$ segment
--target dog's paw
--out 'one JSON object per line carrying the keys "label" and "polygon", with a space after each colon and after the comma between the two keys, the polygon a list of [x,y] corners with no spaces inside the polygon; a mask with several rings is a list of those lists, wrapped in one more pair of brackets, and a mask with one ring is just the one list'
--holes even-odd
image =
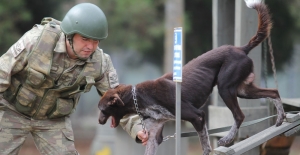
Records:
{"label": "dog's paw", "polygon": [[245,0],[245,2],[247,6],[247,7],[252,8],[254,8],[255,5],[258,4],[262,3],[262,0]]}
{"label": "dog's paw", "polygon": [[229,139],[225,137],[221,138],[218,142],[218,146],[224,146],[230,144],[233,140],[234,139]]}
{"label": "dog's paw", "polygon": [[203,155],[209,155],[211,152],[211,150],[207,151],[205,150],[203,153]]}
{"label": "dog's paw", "polygon": [[281,125],[286,117],[285,113],[281,113],[280,115],[279,113],[276,121],[276,127]]}
{"label": "dog's paw", "polygon": [[209,143],[209,145],[204,145],[202,144],[203,151],[203,155],[209,155],[212,151],[212,149]]}

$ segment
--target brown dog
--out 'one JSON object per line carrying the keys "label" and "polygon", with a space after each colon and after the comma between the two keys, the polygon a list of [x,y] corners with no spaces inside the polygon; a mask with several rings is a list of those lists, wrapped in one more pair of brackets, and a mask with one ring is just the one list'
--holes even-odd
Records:
{"label": "brown dog", "polygon": [[[227,106],[232,112],[235,122],[231,128],[228,135],[219,140],[218,145],[226,145],[233,141],[236,134],[245,117],[238,104],[237,97],[249,99],[266,98],[271,98],[276,106],[278,115],[276,126],[281,125],[285,116],[280,97],[277,89],[264,89],[256,87],[253,83],[254,78],[253,67],[253,62],[247,55],[250,51],[264,40],[269,35],[272,25],[267,7],[261,3],[255,3],[249,6],[257,10],[259,18],[258,30],[256,34],[247,45],[240,47],[225,45],[207,52],[204,54],[192,60],[183,67],[183,76],[181,100],[181,116],[182,120],[189,121],[194,127],[198,133],[202,146],[204,155],[208,155],[211,151],[207,130],[204,120],[205,115],[203,111],[198,109],[203,105],[211,93],[214,86],[218,86],[219,93]],[[149,132],[149,139],[147,143],[145,155],[155,155],[158,146],[162,141],[162,133],[164,122],[175,119],[175,84],[172,80],[172,73],[168,73],[157,79],[140,83],[135,86],[128,85],[121,85],[114,89],[108,90],[101,99],[98,106],[100,110],[99,123],[104,124],[111,115],[114,128],[119,125],[120,120],[124,115],[132,113],[137,113],[134,102],[133,97],[136,97],[139,110],[144,120],[146,128]]]}

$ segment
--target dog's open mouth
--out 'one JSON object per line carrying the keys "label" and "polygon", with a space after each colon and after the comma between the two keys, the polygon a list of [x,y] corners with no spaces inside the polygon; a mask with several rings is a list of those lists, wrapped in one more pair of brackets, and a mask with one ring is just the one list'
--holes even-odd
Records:
{"label": "dog's open mouth", "polygon": [[116,116],[111,116],[111,126],[109,127],[114,128],[115,128],[119,125],[120,121],[120,120],[121,119]]}
{"label": "dog's open mouth", "polygon": [[120,122],[120,118],[117,116],[110,115],[112,116],[106,115],[102,112],[100,112],[99,119],[99,123],[103,125],[103,123],[104,125],[111,116],[111,123],[110,127],[112,128],[116,128],[119,124]]}
{"label": "dog's open mouth", "polygon": [[117,127],[116,122],[116,120],[114,116],[111,116],[111,128],[116,128]]}

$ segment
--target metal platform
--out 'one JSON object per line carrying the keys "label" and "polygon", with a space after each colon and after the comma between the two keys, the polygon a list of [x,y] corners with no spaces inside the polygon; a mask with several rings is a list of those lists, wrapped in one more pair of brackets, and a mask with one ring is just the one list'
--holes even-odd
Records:
{"label": "metal platform", "polygon": [[286,120],[281,126],[277,127],[273,126],[266,129],[236,144],[229,147],[224,147],[222,146],[215,149],[214,150],[215,155],[239,155],[248,151],[255,147],[256,147],[265,142],[278,135],[283,134],[286,136],[291,136],[297,133],[300,129],[300,113],[296,113],[298,114],[287,114],[286,119]]}
{"label": "metal platform", "polygon": [[281,99],[284,105],[285,104],[290,105],[290,106],[299,107],[300,109],[300,98],[281,98]]}

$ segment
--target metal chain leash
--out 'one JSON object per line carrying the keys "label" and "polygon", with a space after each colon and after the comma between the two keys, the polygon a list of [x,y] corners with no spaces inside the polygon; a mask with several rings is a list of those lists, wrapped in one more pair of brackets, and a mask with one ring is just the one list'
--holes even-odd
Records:
{"label": "metal chain leash", "polygon": [[[145,124],[143,120],[143,116],[142,116],[138,107],[136,94],[136,90],[135,86],[132,86],[132,91],[133,99],[136,111],[140,118],[141,123],[143,131],[146,132],[145,128]],[[166,141],[170,139],[171,138],[175,138],[176,134],[175,132],[173,135],[169,135],[163,138],[163,141]]]}
{"label": "metal chain leash", "polygon": [[163,138],[163,142],[164,142],[170,139],[171,138],[172,138],[176,139],[175,135],[176,137],[176,133],[172,134],[174,135],[169,135]]}
{"label": "metal chain leash", "polygon": [[138,107],[136,93],[135,88],[136,90],[135,86],[132,86],[132,91],[133,99],[136,111],[137,111],[137,113],[139,116],[141,123],[143,131],[146,132],[145,128],[145,124],[143,120],[143,117],[140,112]]}

